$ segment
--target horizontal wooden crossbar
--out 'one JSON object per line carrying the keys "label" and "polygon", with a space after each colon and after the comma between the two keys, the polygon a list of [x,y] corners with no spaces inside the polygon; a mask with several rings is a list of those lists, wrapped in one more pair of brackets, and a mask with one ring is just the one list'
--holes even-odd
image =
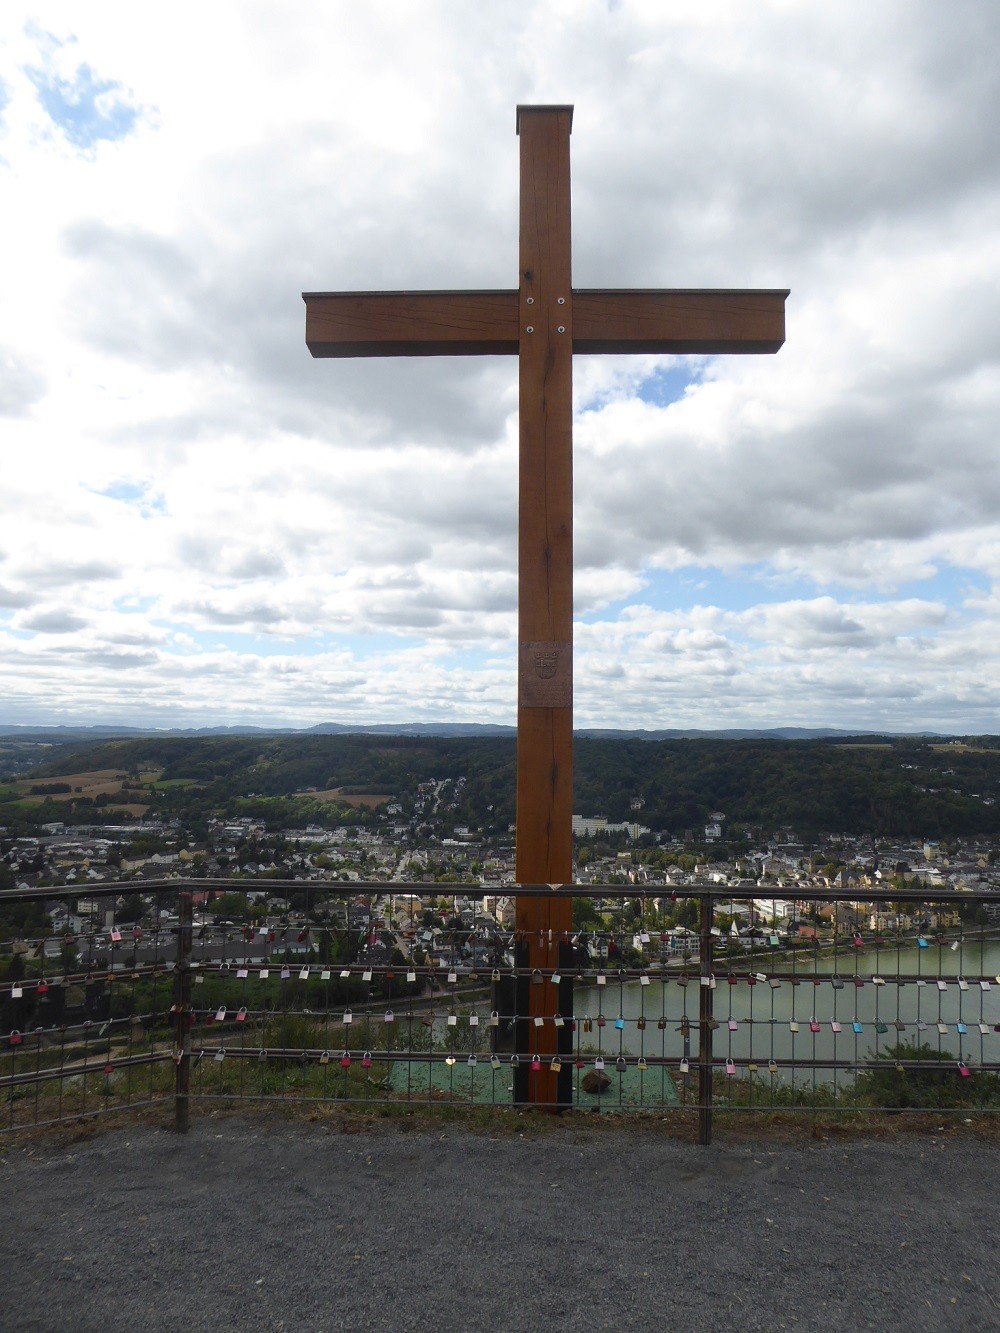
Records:
{"label": "horizontal wooden crossbar", "polygon": [[[410,356],[518,354],[520,335],[517,291],[420,291],[406,292],[306,293],[306,344],[314,357]],[[575,354],[674,354],[775,353],[784,341],[785,290],[649,290],[577,289],[572,292],[572,343]]]}

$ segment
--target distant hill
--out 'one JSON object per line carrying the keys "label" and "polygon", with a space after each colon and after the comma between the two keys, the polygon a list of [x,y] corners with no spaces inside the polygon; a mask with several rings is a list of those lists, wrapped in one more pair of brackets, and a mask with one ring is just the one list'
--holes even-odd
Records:
{"label": "distant hill", "polygon": [[[444,737],[516,736],[516,727],[497,724],[456,723],[374,723],[370,724],[325,722],[301,729],[286,727],[225,726],[190,728],[149,728],[98,724],[38,726],[0,724],[0,739],[66,742],[87,741],[96,742],[106,739],[156,737],[199,737],[361,735]],[[576,736],[610,739],[637,739],[654,741],[670,739],[756,739],[811,740],[831,737],[870,736],[940,736],[930,732],[896,733],[825,728],[780,727],[759,729],[749,728],[712,729],[680,728],[656,729],[580,728],[573,731]]]}
{"label": "distant hill", "polygon": [[[896,837],[946,838],[976,834],[1000,839],[1000,740],[991,736],[952,744],[939,738],[862,735],[834,731],[791,739],[774,733],[751,737],[579,734],[574,747],[574,811],[638,822],[653,830],[697,837],[711,812],[722,812],[727,834],[741,827],[756,831],[788,828],[804,839],[831,832]],[[438,735],[429,726],[414,734],[366,733],[361,731],[192,735],[112,736],[90,744],[61,735],[61,743],[40,742],[30,777],[64,777],[90,770],[156,773],[155,811],[191,826],[212,811],[240,812],[290,823],[292,794],[330,791],[393,794],[405,803],[416,798],[421,783],[455,780],[455,787],[431,821],[443,831],[464,824],[504,834],[515,816],[516,746],[513,732]],[[87,819],[85,801],[76,813],[67,801],[44,817]],[[6,811],[0,803],[0,823],[11,823],[14,797]],[[4,741],[0,745],[20,750],[23,741]]]}

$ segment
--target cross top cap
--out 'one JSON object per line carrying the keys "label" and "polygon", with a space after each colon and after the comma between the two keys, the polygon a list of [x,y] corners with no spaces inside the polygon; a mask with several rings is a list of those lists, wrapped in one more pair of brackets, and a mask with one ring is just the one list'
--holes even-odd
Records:
{"label": "cross top cap", "polygon": [[519,104],[516,108],[516,133],[520,133],[521,119],[523,115],[538,114],[566,113],[569,117],[570,131],[572,126],[572,119],[574,108],[573,104],[545,104],[541,105],[529,104]]}

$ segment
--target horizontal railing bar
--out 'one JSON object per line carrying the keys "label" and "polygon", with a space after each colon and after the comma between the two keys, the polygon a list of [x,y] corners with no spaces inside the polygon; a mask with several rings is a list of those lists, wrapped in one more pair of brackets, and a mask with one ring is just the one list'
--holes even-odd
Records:
{"label": "horizontal railing bar", "polygon": [[118,897],[124,893],[231,892],[311,893],[322,890],[339,897],[377,896],[456,897],[547,897],[554,893],[584,898],[643,900],[666,896],[678,901],[697,898],[714,902],[746,902],[754,900],[780,900],[838,902],[845,906],[883,902],[916,902],[951,903],[1000,901],[1000,893],[987,889],[950,889],[925,886],[921,889],[878,886],[838,891],[812,885],[789,884],[781,886],[726,886],[694,880],[683,884],[666,882],[627,886],[567,883],[559,885],[484,885],[480,882],[438,883],[391,881],[292,880],[253,877],[249,878],[183,878],[156,880],[119,880],[113,884],[51,886],[0,891],[0,903],[41,899]]}
{"label": "horizontal railing bar", "polygon": [[[128,1056],[98,1057],[92,1062],[73,1060],[67,1064],[0,1076],[0,1089],[32,1085],[96,1074],[103,1075],[109,1072],[106,1067],[112,1064],[114,1073],[127,1068],[168,1062],[173,1064],[173,1054],[169,1051]],[[24,1058],[29,1057],[27,1051]]]}

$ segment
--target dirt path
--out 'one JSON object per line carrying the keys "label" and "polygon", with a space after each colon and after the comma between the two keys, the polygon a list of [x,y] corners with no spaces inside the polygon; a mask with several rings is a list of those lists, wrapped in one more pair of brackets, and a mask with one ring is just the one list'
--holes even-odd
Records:
{"label": "dirt path", "polygon": [[257,1116],[214,1116],[202,1109],[185,1139],[150,1124],[0,1142],[0,1256],[3,1266],[2,1326],[7,1330],[165,1330],[326,1329],[545,1330],[652,1329],[983,1330],[1000,1328],[1000,1296],[995,1255],[1000,1147],[994,1139],[952,1132],[814,1141],[803,1132],[786,1142],[752,1130],[706,1149],[664,1136],[662,1129],[574,1122],[477,1132],[449,1123],[299,1121]]}

